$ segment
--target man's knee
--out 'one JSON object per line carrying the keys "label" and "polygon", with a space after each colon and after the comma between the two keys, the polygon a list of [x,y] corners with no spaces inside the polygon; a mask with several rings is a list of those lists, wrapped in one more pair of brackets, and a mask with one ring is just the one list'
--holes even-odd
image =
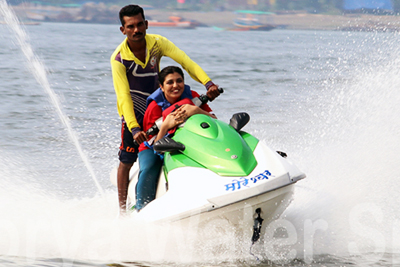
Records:
{"label": "man's knee", "polygon": [[119,167],[119,171],[125,172],[129,172],[131,168],[133,165],[133,163],[126,163],[120,162]]}

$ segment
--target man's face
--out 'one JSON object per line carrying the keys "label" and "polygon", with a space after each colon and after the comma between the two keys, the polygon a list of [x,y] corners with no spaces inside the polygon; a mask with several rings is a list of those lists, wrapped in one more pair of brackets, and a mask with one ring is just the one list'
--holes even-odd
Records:
{"label": "man's face", "polygon": [[148,23],[147,20],[144,20],[141,14],[137,14],[139,15],[131,16],[132,17],[124,16],[123,18],[125,23],[124,26],[121,26],[120,29],[123,34],[127,36],[128,40],[132,42],[139,42],[143,40],[146,34],[146,31],[148,27]]}

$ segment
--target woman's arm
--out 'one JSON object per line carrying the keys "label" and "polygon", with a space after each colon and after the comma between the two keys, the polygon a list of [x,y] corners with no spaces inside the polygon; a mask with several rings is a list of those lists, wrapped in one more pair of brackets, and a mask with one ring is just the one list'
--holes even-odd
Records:
{"label": "woman's arm", "polygon": [[156,138],[155,137],[155,142],[159,140],[165,136],[169,130],[180,124],[184,122],[185,120],[184,116],[178,116],[176,115],[176,111],[174,111],[166,116],[166,117],[162,123]]}
{"label": "woman's arm", "polygon": [[203,114],[211,117],[215,119],[217,119],[217,117],[215,115],[208,112],[199,107],[193,105],[185,104],[183,105],[175,111],[177,117],[183,117],[186,119],[193,115],[198,114]]}
{"label": "woman's arm", "polygon": [[217,119],[215,115],[208,112],[196,106],[187,104],[184,104],[176,110],[167,115],[163,122],[155,140],[156,141],[157,141],[164,137],[170,129],[171,129],[182,123],[188,118],[193,115],[198,114],[203,114],[211,117]]}

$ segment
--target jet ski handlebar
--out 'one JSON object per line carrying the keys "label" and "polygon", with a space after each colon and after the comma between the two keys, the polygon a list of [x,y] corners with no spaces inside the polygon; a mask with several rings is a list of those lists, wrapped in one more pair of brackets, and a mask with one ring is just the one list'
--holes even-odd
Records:
{"label": "jet ski handlebar", "polygon": [[[193,103],[197,106],[200,106],[207,103],[209,101],[210,101],[207,95],[203,94],[198,97],[193,99],[192,98]],[[224,89],[222,88],[218,88],[218,91],[221,93],[225,92],[224,91]],[[197,98],[200,102],[199,103],[195,103],[197,102]]]}

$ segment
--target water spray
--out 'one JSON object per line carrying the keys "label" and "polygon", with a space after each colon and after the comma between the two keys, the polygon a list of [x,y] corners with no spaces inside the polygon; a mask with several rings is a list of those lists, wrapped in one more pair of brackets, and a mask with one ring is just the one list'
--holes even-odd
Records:
{"label": "water spray", "polygon": [[30,69],[35,78],[49,96],[50,100],[56,111],[58,116],[65,127],[71,140],[75,146],[80,156],[91,176],[101,195],[103,196],[104,194],[103,190],[98,181],[91,165],[81,146],[77,136],[71,126],[69,119],[63,113],[59,99],[55,92],[52,89],[47,78],[44,64],[40,60],[36,54],[34,53],[32,48],[28,41],[27,34],[21,26],[19,21],[13,10],[7,4],[6,0],[0,0],[0,14],[2,14],[5,22],[11,29],[15,33],[17,41],[30,66]]}

